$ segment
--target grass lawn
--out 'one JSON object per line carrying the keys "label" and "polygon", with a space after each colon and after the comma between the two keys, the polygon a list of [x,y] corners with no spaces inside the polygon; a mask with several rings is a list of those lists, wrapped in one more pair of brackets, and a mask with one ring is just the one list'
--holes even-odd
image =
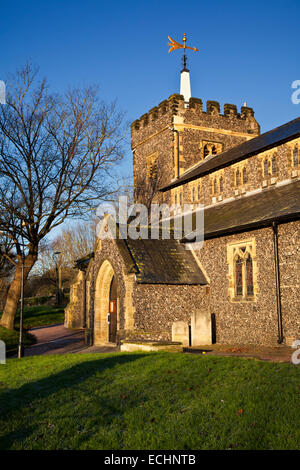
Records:
{"label": "grass lawn", "polygon": [[[44,326],[51,325],[64,322],[64,307],[55,307],[47,305],[43,305],[41,306],[30,306],[24,308],[24,328],[27,329],[35,327],[39,327]],[[15,328],[18,329],[19,327],[19,312],[16,318]]]}
{"label": "grass lawn", "polygon": [[[17,353],[17,347],[19,339],[19,331],[13,330],[9,330],[0,326],[0,340],[4,341],[6,345],[6,351],[8,355],[12,355]],[[23,336],[23,340],[25,348],[35,343],[35,337],[32,335],[26,332],[24,332]]]}
{"label": "grass lawn", "polygon": [[[25,307],[24,312],[24,328],[27,329],[35,327],[39,327],[64,322],[64,308],[57,308],[45,305],[43,306],[37,306]],[[15,331],[8,330],[0,326],[0,339],[6,343],[7,352],[10,354],[16,354],[19,335],[19,312],[16,318],[15,327]],[[25,347],[35,343],[35,338],[30,334],[25,331],[24,334],[24,343]],[[1,319],[1,312],[0,317]]]}
{"label": "grass lawn", "polygon": [[300,447],[300,367],[286,363],[273,363],[237,358],[205,356],[174,353],[141,353],[52,355],[8,360],[6,365],[0,365],[0,449],[169,449],[173,450],[218,449],[295,449]]}

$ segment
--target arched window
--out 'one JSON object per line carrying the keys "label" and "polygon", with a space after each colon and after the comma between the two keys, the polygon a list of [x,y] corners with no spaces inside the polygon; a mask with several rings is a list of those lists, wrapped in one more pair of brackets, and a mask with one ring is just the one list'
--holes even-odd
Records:
{"label": "arched window", "polygon": [[240,172],[238,168],[236,171],[235,177],[236,181],[236,186],[239,186],[240,184]]}
{"label": "arched window", "polygon": [[246,288],[247,296],[253,296],[254,291],[253,288],[253,267],[252,258],[250,254],[248,254],[248,256],[246,260]]}
{"label": "arched window", "polygon": [[213,145],[211,148],[211,154],[216,155],[217,154],[217,150],[215,146]]}
{"label": "arched window", "polygon": [[201,188],[199,183],[197,190],[198,192],[198,200],[202,199],[201,198]]}
{"label": "arched window", "polygon": [[276,155],[273,155],[271,162],[271,173],[273,176],[277,174],[277,166]]}
{"label": "arched window", "polygon": [[214,190],[214,194],[217,194],[217,181],[215,177],[214,179],[214,187],[213,185]]}
{"label": "arched window", "polygon": [[243,294],[243,261],[240,256],[237,256],[236,260],[235,261],[235,293],[236,297],[244,295]]}
{"label": "arched window", "polygon": [[298,146],[296,145],[293,150],[293,166],[296,167],[299,165],[299,159]]}
{"label": "arched window", "polygon": [[219,183],[219,189],[221,194],[223,191],[223,185],[224,187],[223,182],[223,176],[220,176]]}
{"label": "arched window", "polygon": [[243,176],[243,184],[246,184],[248,179],[247,176],[247,170],[245,166],[243,169],[243,174],[242,172]]}
{"label": "arched window", "polygon": [[267,178],[269,174],[269,163],[267,157],[264,161],[263,165],[263,169],[264,177]]}

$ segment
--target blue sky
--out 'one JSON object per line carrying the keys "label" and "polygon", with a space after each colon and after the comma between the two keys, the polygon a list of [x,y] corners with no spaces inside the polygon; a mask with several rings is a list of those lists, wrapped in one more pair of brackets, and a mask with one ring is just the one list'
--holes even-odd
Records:
{"label": "blue sky", "polygon": [[[218,100],[221,104],[234,103],[239,107],[245,100],[254,110],[263,132],[299,116],[300,106],[291,103],[291,83],[300,78],[299,61],[299,35],[300,1],[216,1],[212,2],[172,0],[164,1],[120,1],[84,0],[20,1],[1,3],[1,25],[0,34],[1,46],[0,79],[5,79],[6,74],[15,70],[29,60],[40,66],[41,74],[47,77],[53,90],[63,91],[69,86],[99,85],[101,95],[107,102],[116,98],[128,121],[133,121],[173,93],[179,92],[179,74],[181,66],[181,55],[179,51],[168,54],[168,34],[180,42],[185,31],[188,38],[188,45],[199,47],[199,52],[189,54],[189,67],[191,71],[192,95],[203,100]],[[127,157],[123,165],[124,171],[131,170],[131,155],[128,147]]]}

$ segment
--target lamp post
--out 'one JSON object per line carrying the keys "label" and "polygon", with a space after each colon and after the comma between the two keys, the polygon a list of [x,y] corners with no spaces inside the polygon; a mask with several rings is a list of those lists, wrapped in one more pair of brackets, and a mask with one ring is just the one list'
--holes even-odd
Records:
{"label": "lamp post", "polygon": [[53,257],[55,261],[56,279],[56,305],[59,306],[60,304],[60,287],[59,272],[58,265],[57,261],[59,256],[61,253],[62,252],[54,252]]}
{"label": "lamp post", "polygon": [[23,357],[24,357],[23,333],[23,328],[24,306],[24,274],[25,254],[24,241],[22,231],[23,227],[26,225],[24,220],[22,220],[21,223],[21,235],[22,239],[21,250],[21,289],[20,310],[20,319],[19,334],[18,353],[18,357],[19,359]]}

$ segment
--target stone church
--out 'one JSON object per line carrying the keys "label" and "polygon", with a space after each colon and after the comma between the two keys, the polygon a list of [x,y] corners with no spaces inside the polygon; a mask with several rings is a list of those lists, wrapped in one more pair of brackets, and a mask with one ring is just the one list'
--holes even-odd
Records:
{"label": "stone church", "polygon": [[[245,104],[239,110],[234,104],[225,104],[223,111],[217,101],[207,101],[205,108],[201,100],[190,96],[188,69],[183,69],[180,94],[174,94],[131,124],[131,143],[133,158],[135,201],[148,205],[154,201],[177,207],[189,203],[195,213],[201,205],[204,215],[204,242],[201,248],[190,239],[188,250],[186,238],[133,239],[121,237],[98,239],[93,253],[77,261],[78,276],[71,290],[70,302],[66,309],[65,326],[69,328],[85,328],[87,343],[94,345],[150,342],[181,342],[184,346],[209,344],[214,342],[226,344],[289,345],[300,336],[300,117],[262,135],[252,109]],[[103,220],[101,230],[108,230],[111,222],[108,215]]]}

